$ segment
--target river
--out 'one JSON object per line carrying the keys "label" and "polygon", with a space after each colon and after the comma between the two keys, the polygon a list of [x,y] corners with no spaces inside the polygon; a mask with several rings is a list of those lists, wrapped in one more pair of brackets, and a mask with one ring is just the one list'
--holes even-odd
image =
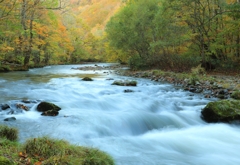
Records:
{"label": "river", "polygon": [[[203,121],[200,117],[201,109],[212,99],[206,99],[201,95],[194,95],[181,89],[176,89],[173,85],[159,82],[153,82],[146,79],[126,77],[117,75],[107,70],[90,70],[86,71],[80,70],[73,70],[72,68],[88,66],[86,65],[60,65],[34,69],[24,72],[0,73],[0,103],[15,104],[22,100],[35,100],[48,101],[54,103],[62,108],[58,116],[54,117],[41,116],[36,110],[37,103],[29,111],[15,114],[8,114],[4,111],[0,111],[0,124],[17,127],[20,132],[20,141],[23,142],[29,138],[43,136],[49,136],[55,138],[64,139],[73,144],[98,148],[110,154],[114,159],[117,165],[240,165],[240,129],[239,125],[229,124],[209,124]],[[137,87],[124,87],[111,85],[114,80],[129,80],[137,80],[138,84]],[[86,76],[90,76],[95,80],[90,82],[80,80]],[[17,121],[2,121],[6,118],[12,116],[16,117]],[[126,88],[134,92],[125,93]],[[97,64],[105,66],[114,64]]]}

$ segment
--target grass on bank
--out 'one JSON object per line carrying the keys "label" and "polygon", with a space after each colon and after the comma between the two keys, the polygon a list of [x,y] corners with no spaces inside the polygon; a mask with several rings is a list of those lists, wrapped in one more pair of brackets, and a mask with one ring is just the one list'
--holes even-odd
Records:
{"label": "grass on bank", "polygon": [[79,146],[73,145],[66,141],[62,140],[55,139],[47,137],[36,138],[28,139],[23,145],[17,142],[18,133],[17,129],[6,126],[0,126],[0,164],[3,165],[114,165],[114,161],[108,154],[97,149]]}

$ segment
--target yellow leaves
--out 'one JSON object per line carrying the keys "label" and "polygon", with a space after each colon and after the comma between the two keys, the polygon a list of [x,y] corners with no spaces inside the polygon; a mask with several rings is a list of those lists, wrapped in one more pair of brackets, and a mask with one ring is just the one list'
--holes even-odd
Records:
{"label": "yellow leaves", "polygon": [[[26,153],[27,152],[19,152],[18,155],[20,157],[19,161],[22,163],[24,163],[24,165],[31,165],[32,163],[31,162],[32,158],[29,157]],[[39,158],[39,155],[36,154],[34,155],[36,160],[37,157],[38,161],[33,164],[35,165],[41,165],[43,160],[45,160],[43,158]],[[35,141],[35,138],[34,139]]]}
{"label": "yellow leaves", "polygon": [[7,53],[12,51],[15,49],[13,47],[9,46],[5,43],[1,45],[0,46],[0,52],[3,53]]}
{"label": "yellow leaves", "polygon": [[19,152],[18,155],[20,157],[19,161],[25,164],[26,165],[30,165],[31,163],[31,159],[27,157],[29,156],[25,153],[27,152]]}
{"label": "yellow leaves", "polygon": [[232,4],[237,2],[237,0],[227,0],[225,1],[229,4]]}
{"label": "yellow leaves", "polygon": [[19,152],[18,156],[22,158],[27,158],[29,156],[24,152]]}

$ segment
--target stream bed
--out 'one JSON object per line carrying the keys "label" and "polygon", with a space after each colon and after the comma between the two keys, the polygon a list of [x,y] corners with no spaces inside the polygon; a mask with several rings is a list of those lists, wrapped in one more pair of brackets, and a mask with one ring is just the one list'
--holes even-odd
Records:
{"label": "stream bed", "polygon": [[[18,128],[20,133],[20,143],[29,138],[45,136],[66,140],[73,144],[98,148],[110,154],[114,159],[117,165],[240,165],[240,129],[239,125],[218,123],[219,124],[210,124],[203,121],[200,116],[201,110],[206,104],[215,99],[206,99],[201,95],[193,94],[177,88],[170,84],[155,82],[146,79],[121,76],[114,74],[114,72],[108,69],[104,70],[79,70],[71,68],[94,66],[94,64],[87,64],[85,65],[60,65],[34,69],[24,72],[20,72],[0,73],[0,104],[14,105],[22,100],[30,100],[34,102],[45,101],[51,102],[62,108],[56,117],[41,116],[41,113],[36,111],[37,104],[33,104],[30,110],[14,114],[10,114],[5,111],[0,111],[0,123]],[[136,87],[110,85],[116,80],[136,80],[138,83]],[[17,120],[13,121],[4,121],[5,118],[14,116]],[[82,81],[82,77],[90,77],[95,81]],[[103,66],[114,65],[116,64],[97,64]]]}

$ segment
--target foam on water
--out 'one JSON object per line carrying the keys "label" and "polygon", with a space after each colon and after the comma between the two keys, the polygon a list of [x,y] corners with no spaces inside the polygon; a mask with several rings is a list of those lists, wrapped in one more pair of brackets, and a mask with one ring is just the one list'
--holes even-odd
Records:
{"label": "foam on water", "polygon": [[[112,155],[117,165],[215,165],[236,165],[240,164],[239,140],[240,136],[240,130],[239,125],[217,124],[208,124],[203,121],[200,116],[201,109],[211,100],[206,99],[199,95],[192,96],[189,92],[184,91],[180,89],[175,89],[171,84],[165,84],[144,79],[131,78],[103,73],[103,71],[90,71],[74,70],[78,65],[70,66],[54,66],[36,69],[32,69],[27,72],[16,72],[1,75],[0,84],[1,103],[7,103],[13,105],[22,99],[50,101],[61,107],[62,109],[57,117],[51,117],[41,116],[41,113],[36,111],[37,103],[27,112],[18,113],[13,115],[18,119],[13,122],[4,122],[3,119],[7,117],[14,116],[0,110],[0,124],[6,124],[12,126],[18,127],[20,131],[20,141],[24,142],[27,138],[47,135],[56,138],[64,139],[76,144],[98,148],[107,152]],[[127,80],[125,79],[138,80],[138,87],[123,87],[111,85],[115,80]],[[82,81],[81,78],[86,75],[90,75],[95,81],[88,82]],[[123,92],[127,89],[133,90],[135,92],[127,93]],[[107,80],[107,78],[113,78],[114,80]]]}

